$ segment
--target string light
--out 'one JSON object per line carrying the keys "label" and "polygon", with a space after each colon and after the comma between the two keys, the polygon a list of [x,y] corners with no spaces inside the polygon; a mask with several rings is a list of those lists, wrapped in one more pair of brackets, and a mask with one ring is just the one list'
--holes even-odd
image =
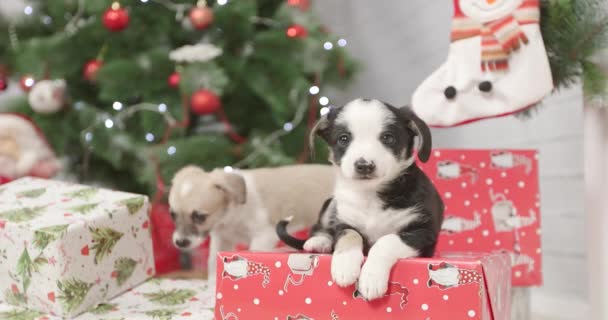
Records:
{"label": "string light", "polygon": [[232,173],[234,170],[234,168],[230,166],[225,166],[224,168],[224,172],[228,173]]}
{"label": "string light", "polygon": [[151,142],[153,142],[155,138],[155,136],[151,133],[147,133],[145,136],[146,141]]}
{"label": "string light", "polygon": [[113,120],[109,119],[106,119],[104,123],[105,127],[109,129],[113,127],[114,125],[114,124]]}
{"label": "string light", "polygon": [[327,106],[329,103],[329,99],[326,97],[324,96],[319,99],[319,103],[323,106]]}
{"label": "string light", "polygon": [[309,90],[310,94],[315,95],[319,93],[320,91],[319,87],[317,86],[311,86]]}
{"label": "string light", "polygon": [[30,6],[26,6],[24,9],[24,13],[27,15],[31,15],[33,12],[33,8]]}
{"label": "string light", "polygon": [[47,25],[51,24],[53,19],[49,16],[46,16],[42,17],[42,20],[43,24]]}
{"label": "string light", "polygon": [[112,107],[113,107],[114,110],[119,111],[123,108],[123,104],[121,102],[115,101],[117,102],[114,102]]}
{"label": "string light", "polygon": [[174,155],[176,152],[177,151],[175,146],[172,146],[168,147],[167,151],[168,155]]}
{"label": "string light", "polygon": [[328,41],[329,42],[325,42],[323,46],[325,50],[329,50],[333,49],[333,45],[332,43]]}
{"label": "string light", "polygon": [[167,111],[167,105],[163,103],[161,104],[159,104],[158,109],[159,112],[163,113]]}
{"label": "string light", "polygon": [[226,4],[227,4],[228,1],[226,0],[217,0],[217,4],[221,6],[222,6]]}
{"label": "string light", "polygon": [[321,116],[324,116],[328,114],[330,110],[330,108],[328,107],[324,107],[322,108],[321,108],[319,112]]}
{"label": "string light", "polygon": [[294,127],[292,123],[290,122],[288,122],[284,124],[283,129],[288,132],[292,131]]}
{"label": "string light", "polygon": [[28,88],[33,86],[35,82],[35,80],[31,77],[27,77],[24,81],[25,86],[29,87]]}
{"label": "string light", "polygon": [[150,0],[139,0],[143,3],[146,3]]}
{"label": "string light", "polygon": [[89,142],[92,141],[93,137],[93,134],[91,132],[87,132],[85,135],[85,141]]}
{"label": "string light", "polygon": [[337,42],[340,47],[345,47],[347,44],[347,40],[342,38],[337,41],[339,42]]}

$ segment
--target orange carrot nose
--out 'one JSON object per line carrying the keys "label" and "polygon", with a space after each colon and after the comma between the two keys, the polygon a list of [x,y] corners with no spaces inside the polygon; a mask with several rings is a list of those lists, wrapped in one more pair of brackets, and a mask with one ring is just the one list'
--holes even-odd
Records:
{"label": "orange carrot nose", "polygon": [[497,0],[486,0],[486,2],[490,5],[494,4]]}

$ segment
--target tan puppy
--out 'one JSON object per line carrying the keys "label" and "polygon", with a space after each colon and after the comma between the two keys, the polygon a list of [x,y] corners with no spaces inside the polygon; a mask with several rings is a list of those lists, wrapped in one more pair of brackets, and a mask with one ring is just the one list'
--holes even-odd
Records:
{"label": "tan puppy", "polygon": [[174,245],[184,250],[198,247],[209,234],[211,240],[208,270],[210,281],[215,279],[217,252],[233,250],[238,243],[248,244],[251,251],[272,251],[279,240],[274,229],[278,222],[287,217],[293,216],[293,230],[310,227],[317,221],[323,202],[331,197],[334,185],[334,170],[331,166],[317,165],[296,165],[276,168],[245,170],[230,172],[220,169],[207,172],[197,167],[189,166],[182,169],[174,176],[169,197],[172,218],[177,226],[173,236]]}

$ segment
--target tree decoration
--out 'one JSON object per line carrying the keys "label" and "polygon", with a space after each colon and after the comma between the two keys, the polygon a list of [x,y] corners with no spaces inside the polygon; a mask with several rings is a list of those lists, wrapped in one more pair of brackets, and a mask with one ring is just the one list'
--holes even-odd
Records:
{"label": "tree decoration", "polygon": [[209,90],[198,90],[191,96],[190,101],[191,110],[198,115],[206,115],[211,114],[219,110],[221,106],[221,102],[219,98],[216,94]]}
{"label": "tree decoration", "polygon": [[206,62],[214,59],[222,54],[222,51],[223,50],[212,44],[202,43],[203,44],[190,45],[186,45],[174,50],[170,52],[169,57],[171,60],[180,63]]}
{"label": "tree decoration", "polygon": [[307,32],[306,28],[301,25],[297,24],[292,24],[292,25],[288,27],[286,31],[286,35],[290,38],[303,38],[307,36],[308,34],[308,30]]}
{"label": "tree decoration", "polygon": [[8,79],[0,76],[0,91],[5,91],[8,87]]}
{"label": "tree decoration", "polygon": [[289,0],[287,1],[290,6],[299,8],[300,10],[305,11],[309,9],[310,7],[310,0]]}
{"label": "tree decoration", "polygon": [[52,114],[61,110],[64,106],[66,102],[66,82],[60,79],[58,80],[43,80],[35,84],[30,91],[28,98],[31,108],[36,112],[42,114]]}
{"label": "tree decoration", "polygon": [[[33,118],[59,156],[74,160],[65,163],[66,174],[75,174],[92,183],[101,182],[111,187],[136,193],[157,194],[177,168],[194,160],[213,168],[230,164],[236,167],[270,166],[277,157],[294,162],[303,148],[302,130],[284,131],[283,124],[290,121],[298,130],[307,123],[298,120],[308,113],[309,89],[315,73],[323,73],[323,90],[347,84],[355,70],[353,61],[341,50],[330,50],[318,56],[319,45],[327,41],[329,35],[310,31],[322,29],[313,12],[301,13],[298,7],[305,8],[309,1],[277,0],[218,1],[197,4],[197,0],[170,1],[164,0],[120,1],[120,10],[129,20],[127,29],[114,35],[102,21],[105,12],[115,0],[100,1],[70,1],[74,4],[66,7],[64,1],[49,1],[34,7],[35,17],[0,33],[0,42],[7,45],[0,52],[0,61],[18,78],[32,72],[38,80],[64,78],[70,95],[60,117],[34,114]],[[296,45],[282,45],[281,41],[295,40],[284,35],[288,26],[296,21],[309,41],[302,41]],[[2,106],[11,112],[33,114],[27,99],[7,99]],[[65,207],[74,216],[86,214],[96,199],[82,199],[82,207]],[[136,34],[128,29],[146,25],[146,36]],[[178,87],[175,75],[170,86],[168,78],[174,70],[180,75]],[[196,119],[194,110],[214,116]],[[263,152],[255,152],[254,141],[261,141]],[[194,93],[203,88],[211,91],[206,96]],[[345,56],[344,68],[340,68],[340,54]],[[112,109],[115,100],[121,103],[119,110]],[[238,108],[245,105],[251,116]],[[91,249],[89,259],[93,259],[96,251]],[[60,125],[71,130],[55,130]],[[269,54],[280,48],[280,55]],[[231,152],[238,146],[242,153]],[[239,136],[239,131],[250,136]]]}
{"label": "tree decoration", "polygon": [[109,30],[113,32],[118,32],[123,30],[127,28],[130,20],[129,15],[126,9],[122,8],[118,2],[114,2],[109,9],[104,12],[102,19],[104,26]]}
{"label": "tree decoration", "polygon": [[180,74],[177,72],[173,72],[168,78],[168,85],[173,88],[175,88],[179,87],[180,79]]}
{"label": "tree decoration", "polygon": [[214,20],[214,15],[213,10],[206,5],[206,1],[199,1],[196,6],[191,9],[188,16],[191,23],[194,28],[198,30],[204,30],[212,24]]}
{"label": "tree decoration", "polygon": [[103,61],[96,59],[92,60],[91,60],[85,64],[83,71],[83,75],[86,80],[92,82],[96,81],[96,75],[99,70],[103,65]]}
{"label": "tree decoration", "polygon": [[28,92],[31,90],[35,83],[36,82],[34,77],[33,76],[28,74],[21,77],[20,82],[20,86],[23,91]]}

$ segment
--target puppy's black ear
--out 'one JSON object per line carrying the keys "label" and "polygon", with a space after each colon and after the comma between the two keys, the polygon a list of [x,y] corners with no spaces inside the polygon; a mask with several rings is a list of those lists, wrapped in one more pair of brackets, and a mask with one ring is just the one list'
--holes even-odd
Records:
{"label": "puppy's black ear", "polygon": [[432,146],[432,139],[430,130],[426,123],[415,114],[410,107],[406,106],[399,109],[409,128],[414,131],[419,138],[418,154],[418,158],[423,162],[427,162],[430,157]]}
{"label": "puppy's black ear", "polygon": [[309,139],[309,148],[311,157],[314,157],[315,147],[315,137],[319,136],[329,143],[329,128],[330,124],[329,119],[329,114],[326,114],[319,119],[310,132]]}

